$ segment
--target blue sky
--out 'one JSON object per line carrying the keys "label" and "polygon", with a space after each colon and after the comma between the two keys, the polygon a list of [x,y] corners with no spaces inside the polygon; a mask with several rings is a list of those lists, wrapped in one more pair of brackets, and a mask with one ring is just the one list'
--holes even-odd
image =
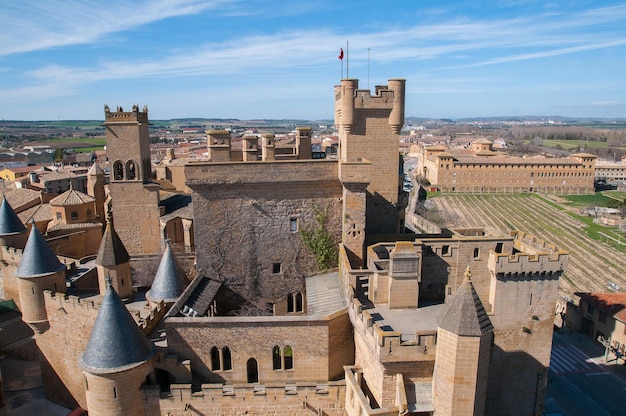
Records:
{"label": "blue sky", "polygon": [[522,115],[626,118],[626,1],[477,0],[437,1],[252,0],[247,1],[227,0],[93,0],[3,0],[0,21],[0,120],[103,119],[103,105],[129,107],[148,105],[151,119],[192,117],[321,119],[333,117],[333,88],[342,76],[338,50],[349,42],[348,57],[344,60],[343,77],[358,78],[362,89],[383,84],[390,78],[407,79],[406,116],[449,118]]}

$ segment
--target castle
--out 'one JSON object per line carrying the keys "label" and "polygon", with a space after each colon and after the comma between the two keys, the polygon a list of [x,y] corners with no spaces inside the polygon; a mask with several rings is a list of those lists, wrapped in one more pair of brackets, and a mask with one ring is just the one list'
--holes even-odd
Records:
{"label": "castle", "polygon": [[[409,197],[402,189],[403,170],[398,135],[404,123],[404,80],[394,79],[372,91],[359,89],[357,79],[343,79],[335,89],[335,121],[340,137],[338,160],[312,159],[310,129],[300,128],[291,154],[276,152],[271,134],[244,137],[241,151],[232,150],[228,131],[208,130],[208,160],[183,163],[185,184],[191,191],[192,211],[165,213],[150,165],[147,108],[113,112],[105,106],[105,125],[111,172],[109,202],[112,209],[97,252],[91,280],[81,283],[76,259],[57,256],[37,228],[22,225],[5,200],[0,208],[0,236],[2,281],[21,308],[23,320],[35,330],[47,397],[68,406],[88,409],[90,415],[229,415],[252,414],[299,415],[538,415],[542,414],[559,277],[567,267],[567,252],[522,232],[491,236],[482,228],[445,230],[437,234],[413,234],[404,230],[404,212]],[[156,254],[160,259],[143,298],[137,290],[137,264]],[[195,251],[193,271],[179,263],[180,255]]]}

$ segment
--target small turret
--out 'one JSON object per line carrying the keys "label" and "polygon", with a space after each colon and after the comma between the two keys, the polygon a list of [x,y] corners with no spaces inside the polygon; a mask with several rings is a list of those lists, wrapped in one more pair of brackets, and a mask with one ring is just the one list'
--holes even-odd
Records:
{"label": "small turret", "polygon": [[97,162],[94,162],[87,174],[87,194],[95,199],[96,211],[96,215],[101,221],[105,221],[104,209],[104,205],[106,198],[104,186],[105,184],[105,172],[99,167]]}
{"label": "small turret", "polygon": [[18,284],[23,320],[38,333],[44,332],[49,326],[43,293],[44,290],[66,293],[66,266],[60,262],[37,228],[33,224],[29,237],[23,252],[23,256],[15,274],[18,279]]}
{"label": "small turret", "polygon": [[465,273],[466,278],[438,317],[437,349],[433,377],[433,401],[438,415],[483,415],[485,410],[487,382],[493,335],[493,326],[471,281],[471,273],[469,265]]}
{"label": "small turret", "polygon": [[90,415],[144,415],[143,400],[141,386],[153,371],[152,358],[154,354],[153,346],[137,325],[108,280],[105,293],[87,345],[79,360],[79,364],[85,375],[85,390],[88,410]]}
{"label": "small turret", "polygon": [[157,303],[162,301],[168,304],[174,303],[182,293],[187,286],[188,282],[184,272],[178,263],[174,255],[168,239],[167,239],[165,251],[163,255],[150,290],[146,294],[146,298],[152,303]]}
{"label": "small turret", "polygon": [[0,246],[9,247],[13,247],[23,249],[25,245],[28,236],[27,229],[21,221],[6,199],[4,197],[0,206]]}
{"label": "small turret", "polygon": [[106,288],[106,278],[110,277],[111,283],[122,299],[128,299],[132,298],[132,285],[130,267],[130,256],[121,240],[115,230],[112,223],[111,215],[108,214],[106,228],[101,241],[96,260],[100,293],[104,295]]}

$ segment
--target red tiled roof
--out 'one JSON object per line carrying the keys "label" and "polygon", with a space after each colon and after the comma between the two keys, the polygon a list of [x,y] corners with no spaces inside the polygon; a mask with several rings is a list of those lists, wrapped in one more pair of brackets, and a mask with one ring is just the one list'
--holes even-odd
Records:
{"label": "red tiled roof", "polygon": [[576,295],[580,296],[581,300],[586,302],[601,311],[609,315],[622,322],[626,323],[626,293],[607,293],[596,292],[592,293],[576,293]]}

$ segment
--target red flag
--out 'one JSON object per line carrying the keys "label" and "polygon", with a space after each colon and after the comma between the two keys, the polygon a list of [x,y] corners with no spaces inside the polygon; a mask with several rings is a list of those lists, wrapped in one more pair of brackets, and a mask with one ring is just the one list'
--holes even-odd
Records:
{"label": "red flag", "polygon": [[344,53],[343,48],[340,48],[340,52],[338,58],[338,59],[343,60],[344,56]]}

